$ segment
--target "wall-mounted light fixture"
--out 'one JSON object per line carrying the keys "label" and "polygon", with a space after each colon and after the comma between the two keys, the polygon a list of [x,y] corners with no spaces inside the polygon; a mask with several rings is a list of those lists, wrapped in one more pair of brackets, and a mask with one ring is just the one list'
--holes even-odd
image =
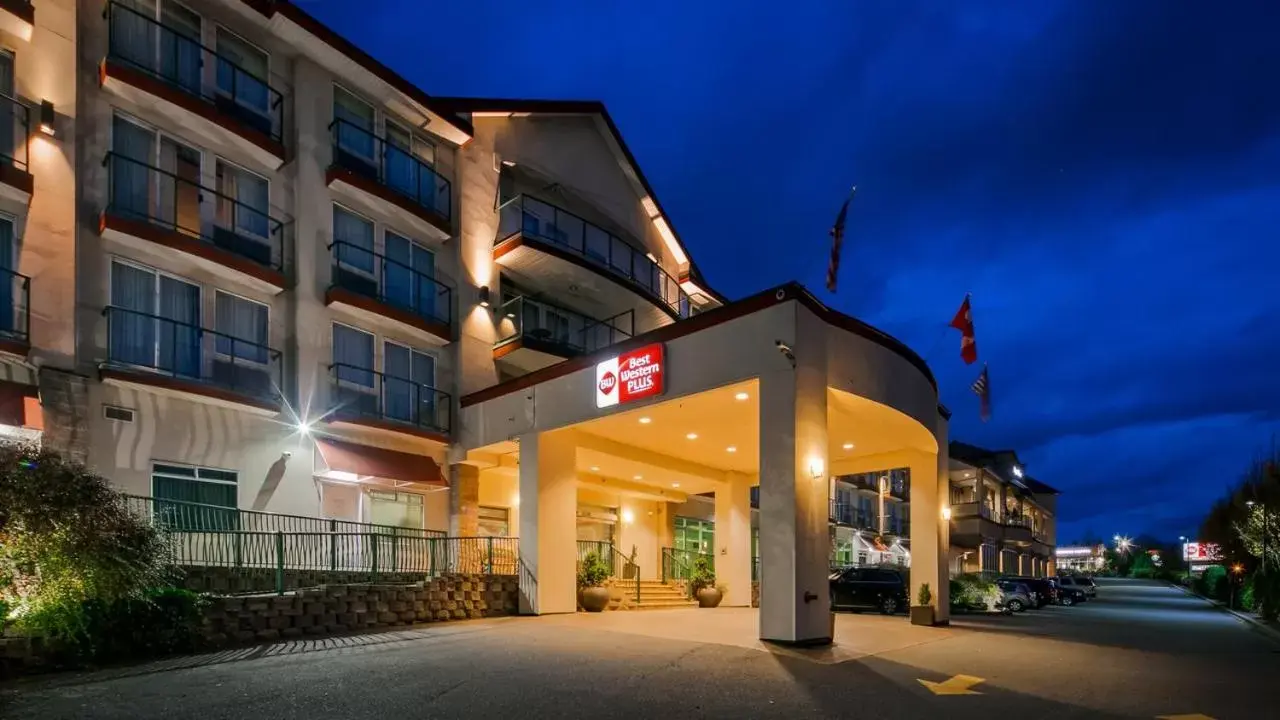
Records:
{"label": "wall-mounted light fixture", "polygon": [[942,508],[942,518],[947,521],[951,520],[952,515],[952,511],[951,507],[947,506]]}
{"label": "wall-mounted light fixture", "polygon": [[808,470],[811,476],[815,480],[820,480],[824,475],[824,463],[822,459],[817,457],[814,457],[809,460],[808,466]]}
{"label": "wall-mounted light fixture", "polygon": [[43,100],[40,107],[39,124],[39,128],[41,132],[52,137],[56,134],[54,104],[48,100]]}
{"label": "wall-mounted light fixture", "polygon": [[481,286],[479,289],[479,302],[480,306],[486,308],[490,307],[490,291],[488,286]]}

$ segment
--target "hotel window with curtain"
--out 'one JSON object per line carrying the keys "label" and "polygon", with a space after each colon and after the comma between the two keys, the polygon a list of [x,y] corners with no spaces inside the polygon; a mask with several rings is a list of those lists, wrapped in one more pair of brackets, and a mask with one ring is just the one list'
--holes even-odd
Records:
{"label": "hotel window with curtain", "polygon": [[155,462],[152,471],[152,491],[156,520],[167,528],[186,531],[213,531],[238,529],[238,479],[237,472],[219,469]]}
{"label": "hotel window with curtain", "polygon": [[109,319],[109,356],[112,361],[156,369],[182,377],[200,378],[202,368],[200,287],[196,284],[143,267],[114,260],[111,267],[111,313]]}

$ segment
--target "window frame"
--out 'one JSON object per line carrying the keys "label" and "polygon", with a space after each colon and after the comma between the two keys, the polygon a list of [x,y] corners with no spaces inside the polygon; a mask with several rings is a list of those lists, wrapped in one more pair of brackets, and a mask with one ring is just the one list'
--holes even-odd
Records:
{"label": "window frame", "polygon": [[[147,312],[153,322],[159,324],[160,277],[166,277],[193,286],[197,289],[199,316],[193,326],[200,331],[204,332],[205,310],[204,305],[206,298],[204,285],[177,274],[118,255],[109,255],[106,265],[107,283],[107,301],[109,307],[116,307],[129,312],[141,312],[122,307],[115,302],[112,266],[117,263],[151,273],[153,277],[152,309]],[[160,341],[161,333],[157,331],[154,338],[154,344],[152,350],[153,366],[132,366],[145,370],[159,372],[160,350]],[[201,364],[205,361],[203,343],[201,343]],[[108,332],[107,344],[110,348],[111,338]]]}
{"label": "window frame", "polygon": [[[234,213],[230,223],[227,228],[241,237],[258,241],[266,245],[270,246],[272,242],[272,219],[271,215],[272,201],[272,185],[270,177],[248,168],[241,164],[213,153],[214,190],[220,196],[224,195],[230,197],[233,202],[239,203],[238,199],[232,195],[226,193],[220,182],[221,176],[219,172],[223,167],[227,167],[238,173],[243,173],[263,181],[266,187],[267,206],[261,211],[266,219],[267,229],[267,235],[261,236],[243,233],[236,225],[234,221]],[[213,210],[213,225],[219,225],[216,201]]]}
{"label": "window frame", "polygon": [[[240,525],[239,504],[239,471],[180,462],[162,461],[152,459],[149,478],[153,508],[153,515],[158,517],[165,526],[180,532],[203,532],[227,530],[238,530]],[[165,478],[176,481],[235,487],[234,506],[214,505],[170,498],[161,498],[157,492],[157,478]],[[161,503],[188,503],[203,507],[216,508],[212,517],[225,513],[230,520],[224,527],[215,523],[210,527],[197,527],[202,523],[196,522],[196,527],[163,519]],[[200,477],[202,472],[230,474],[233,480]],[[192,474],[175,473],[171,470],[190,470]],[[200,513],[197,517],[204,520],[211,519]],[[178,513],[178,517],[184,517],[183,513]]]}
{"label": "window frame", "polygon": [[[271,361],[271,308],[269,304],[214,286],[213,329],[215,336],[214,347],[212,356],[216,359],[228,360],[238,365],[244,365],[255,368],[269,368]],[[265,360],[260,362],[244,357],[234,357],[219,352],[217,339],[224,335],[232,338],[232,342],[238,341],[257,346],[257,341],[240,338],[218,327],[219,315],[217,309],[217,298],[220,294],[261,307],[265,310],[264,323],[266,330],[266,341],[263,345]]]}

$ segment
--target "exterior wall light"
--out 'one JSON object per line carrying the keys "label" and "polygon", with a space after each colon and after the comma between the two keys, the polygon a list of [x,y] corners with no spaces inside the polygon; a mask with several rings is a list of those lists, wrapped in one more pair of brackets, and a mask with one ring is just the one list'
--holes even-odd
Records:
{"label": "exterior wall light", "polygon": [[815,457],[810,459],[808,466],[809,473],[814,480],[818,480],[822,478],[824,474],[824,461],[820,458]]}
{"label": "exterior wall light", "polygon": [[51,136],[55,136],[56,132],[55,125],[55,117],[54,106],[52,102],[48,100],[43,100],[40,107],[39,124],[39,128],[42,133]]}
{"label": "exterior wall light", "polygon": [[942,518],[947,521],[951,520],[952,514],[952,510],[949,506],[942,508]]}
{"label": "exterior wall light", "polygon": [[634,520],[634,515],[632,509],[624,509],[622,512],[622,520],[624,524],[631,524]]}
{"label": "exterior wall light", "polygon": [[479,306],[486,308],[490,307],[490,291],[488,286],[481,286],[479,289]]}

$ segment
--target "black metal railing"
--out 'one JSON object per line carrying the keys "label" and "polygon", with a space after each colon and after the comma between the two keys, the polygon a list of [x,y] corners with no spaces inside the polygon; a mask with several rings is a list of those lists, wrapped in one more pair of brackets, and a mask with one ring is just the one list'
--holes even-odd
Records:
{"label": "black metal railing", "polygon": [[283,95],[262,78],[237,65],[229,58],[201,44],[199,40],[120,3],[110,1],[103,12],[108,24],[108,58],[133,68],[213,106],[219,111],[279,142],[283,141],[284,115]]}
{"label": "black metal railing", "polygon": [[714,573],[715,557],[712,553],[704,553],[692,550],[664,547],[662,551],[663,560],[662,577],[664,582],[671,580],[691,580],[698,560],[705,559]]}
{"label": "black metal railing", "polygon": [[453,290],[430,275],[411,266],[350,242],[338,240],[328,245],[331,255],[331,288],[340,288],[406,311],[418,317],[452,327]]}
{"label": "black metal railing", "polygon": [[634,335],[634,310],[629,310],[603,320],[596,320],[580,313],[522,295],[509,300],[498,309],[499,338],[495,346],[501,346],[518,339],[532,340],[558,349],[562,355],[569,357],[586,354],[629,338]]}
{"label": "black metal railing", "polygon": [[859,489],[872,491],[878,494],[883,489],[887,496],[902,500],[910,500],[910,479],[904,471],[895,470],[849,475],[838,476],[836,480]]}
{"label": "black metal railing", "polygon": [[611,542],[605,541],[593,541],[577,540],[577,564],[579,568],[589,555],[595,553],[607,567],[611,578],[615,573],[614,560],[614,550]]}
{"label": "black metal railing", "polygon": [[280,397],[282,363],[280,351],[233,335],[152,314],[109,305],[103,312],[107,319],[108,341],[108,362],[113,365],[140,369],[187,381],[205,384],[248,397],[275,399]]}
{"label": "black metal railing", "polygon": [[14,340],[23,343],[30,343],[30,277],[0,267],[0,338]]}
{"label": "black metal railing", "polygon": [[687,318],[691,312],[689,297],[680,287],[678,282],[643,252],[602,228],[558,207],[526,195],[519,195],[502,207],[496,245],[517,234],[553,244],[589,261],[613,275],[627,280],[630,284],[663,304],[674,317]]}
{"label": "black metal railing", "polygon": [[829,517],[832,522],[853,527],[866,528],[873,527],[874,519],[873,514],[858,505],[831,499]]}
{"label": "black metal railing", "polygon": [[202,186],[195,178],[187,178],[110,151],[102,163],[108,170],[108,197],[107,214],[144,222],[194,238],[272,270],[283,271],[288,224],[268,213],[268,208],[251,206],[219,191]]}
{"label": "black metal railing", "polygon": [[437,172],[432,166],[414,155],[409,149],[397,146],[367,129],[345,120],[336,118],[329,124],[333,153],[333,165],[363,176],[388,188],[441,217],[447,222],[451,219],[451,183]]}
{"label": "black metal railing", "polygon": [[329,367],[333,396],[330,401],[335,405],[334,416],[340,418],[360,418],[389,421],[447,434],[451,426],[451,395],[431,386],[351,364],[335,363]]}
{"label": "black metal railing", "polygon": [[29,172],[30,108],[20,101],[7,95],[0,94],[0,163],[24,172]]}

